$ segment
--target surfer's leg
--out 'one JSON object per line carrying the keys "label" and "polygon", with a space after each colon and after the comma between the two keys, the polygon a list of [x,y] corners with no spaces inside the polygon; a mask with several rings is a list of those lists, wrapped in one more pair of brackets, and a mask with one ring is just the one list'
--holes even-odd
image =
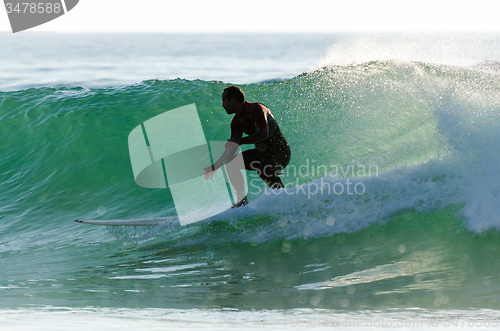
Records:
{"label": "surfer's leg", "polygon": [[[235,208],[243,206],[249,204],[246,196],[244,179],[241,172],[242,168],[241,165],[236,162],[231,162],[226,165],[227,172],[232,185],[236,192],[237,198],[238,201],[231,208]],[[259,171],[259,168],[261,161],[264,157],[263,153],[259,152],[256,148],[251,150],[247,150],[242,153],[244,164],[244,169],[252,171]]]}
{"label": "surfer's leg", "polygon": [[261,163],[260,173],[259,174],[261,178],[265,181],[267,185],[273,189],[283,188],[284,186],[279,175],[289,163],[291,154],[290,149],[287,145],[286,148],[281,149],[277,151],[275,150],[270,152]]}
{"label": "surfer's leg", "polygon": [[227,173],[232,185],[235,190],[237,198],[236,204],[246,200],[245,185],[243,176],[241,172],[244,168],[237,162],[228,162],[226,166]]}
{"label": "surfer's leg", "polygon": [[[226,164],[226,169],[230,180],[232,185],[235,190],[237,198],[237,203],[232,207],[239,207],[248,204],[246,196],[244,179],[241,170],[245,169],[253,171],[258,171],[260,164],[260,162],[265,156],[256,149],[253,149],[242,152],[243,162],[244,160],[244,165],[242,165],[238,162],[234,162],[232,161]],[[238,158],[235,158],[236,161]]]}
{"label": "surfer's leg", "polygon": [[260,168],[262,160],[264,159],[266,155],[255,148],[253,149],[247,150],[242,153],[246,170],[253,171],[260,171]]}
{"label": "surfer's leg", "polygon": [[275,189],[283,188],[284,186],[280,178],[277,173],[278,173],[283,170],[281,168],[277,169],[274,167],[270,165],[265,165],[262,170],[260,176],[264,181],[270,188]]}

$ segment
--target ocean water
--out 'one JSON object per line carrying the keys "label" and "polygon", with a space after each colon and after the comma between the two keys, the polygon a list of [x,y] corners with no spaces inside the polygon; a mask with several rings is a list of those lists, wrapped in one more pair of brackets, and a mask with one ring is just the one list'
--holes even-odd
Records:
{"label": "ocean water", "polygon": [[[304,35],[32,34],[0,35],[0,220],[0,326],[6,330],[80,330],[191,329],[224,330],[341,328],[347,330],[397,329],[497,329],[500,317],[499,239],[500,223],[500,34],[459,35]],[[230,118],[221,107],[220,92],[234,82],[241,85],[249,100],[265,103],[276,117],[292,149],[292,161],[282,176],[286,189],[270,192],[249,172],[249,205],[188,226],[109,227],[78,224],[72,220],[153,217],[176,215],[170,189],[146,189],[135,185],[126,142],[129,132],[150,117],[195,102],[208,141],[228,139]]]}

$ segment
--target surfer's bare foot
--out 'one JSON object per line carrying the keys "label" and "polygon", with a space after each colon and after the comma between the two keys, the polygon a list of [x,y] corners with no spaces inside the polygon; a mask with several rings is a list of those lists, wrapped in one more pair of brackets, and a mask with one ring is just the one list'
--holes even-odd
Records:
{"label": "surfer's bare foot", "polygon": [[231,208],[237,208],[247,205],[248,203],[247,197],[244,198],[240,201],[232,206]]}

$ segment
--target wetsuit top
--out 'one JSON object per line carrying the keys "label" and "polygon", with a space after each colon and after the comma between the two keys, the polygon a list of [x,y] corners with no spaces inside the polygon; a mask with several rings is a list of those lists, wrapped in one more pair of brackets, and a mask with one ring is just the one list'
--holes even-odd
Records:
{"label": "wetsuit top", "polygon": [[[279,126],[268,108],[262,104],[258,103],[264,111],[263,113],[258,107],[246,105],[246,107],[243,112],[234,116],[231,123],[231,139],[240,139],[240,144],[257,144],[265,141],[272,137],[275,132],[279,130]],[[248,136],[242,139],[243,133],[247,134]]]}

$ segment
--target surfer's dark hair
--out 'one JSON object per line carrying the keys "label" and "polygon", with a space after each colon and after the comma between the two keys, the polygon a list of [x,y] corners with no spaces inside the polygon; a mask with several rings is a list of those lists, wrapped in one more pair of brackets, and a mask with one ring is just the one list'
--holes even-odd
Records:
{"label": "surfer's dark hair", "polygon": [[245,100],[245,96],[243,92],[240,87],[236,86],[232,85],[234,86],[230,86],[224,89],[223,93],[227,93],[225,95],[228,100],[229,100],[235,97],[238,102],[244,102]]}

